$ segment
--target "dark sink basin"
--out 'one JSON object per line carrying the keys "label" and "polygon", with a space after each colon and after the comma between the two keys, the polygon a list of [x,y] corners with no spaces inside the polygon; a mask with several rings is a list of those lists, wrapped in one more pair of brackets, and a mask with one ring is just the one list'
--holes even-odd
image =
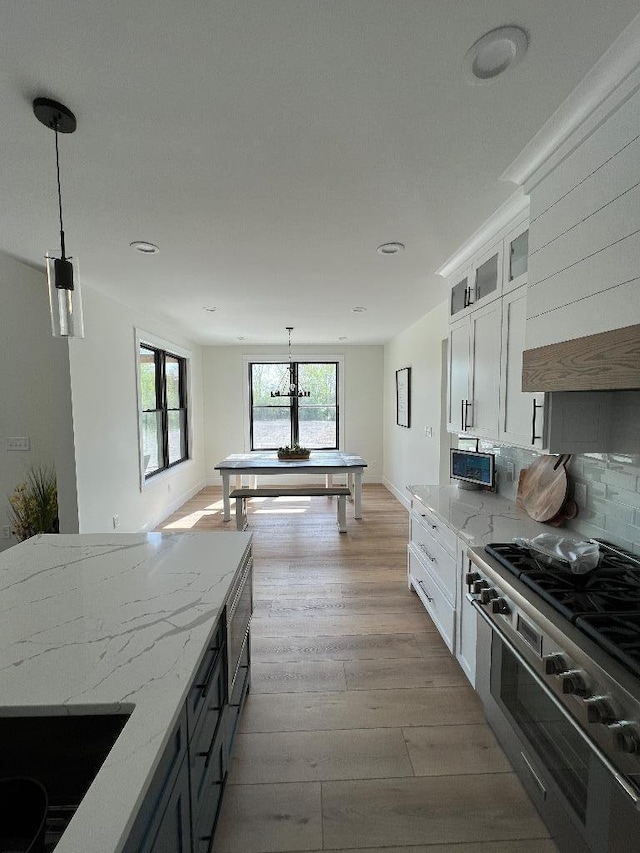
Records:
{"label": "dark sink basin", "polygon": [[27,777],[38,780],[47,791],[49,801],[44,849],[52,850],[84,796],[130,716],[126,713],[106,714],[0,717],[0,777]]}

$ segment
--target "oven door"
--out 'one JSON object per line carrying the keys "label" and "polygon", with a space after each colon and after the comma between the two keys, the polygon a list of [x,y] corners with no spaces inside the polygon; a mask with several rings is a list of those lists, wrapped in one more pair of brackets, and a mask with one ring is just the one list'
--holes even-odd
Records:
{"label": "oven door", "polygon": [[487,719],[540,814],[563,853],[613,853],[623,849],[618,844],[614,815],[621,800],[624,804],[631,833],[640,833],[640,816],[635,806],[633,793],[622,789],[580,729],[522,656],[501,633],[475,601],[478,612],[478,656],[476,685],[483,701]]}

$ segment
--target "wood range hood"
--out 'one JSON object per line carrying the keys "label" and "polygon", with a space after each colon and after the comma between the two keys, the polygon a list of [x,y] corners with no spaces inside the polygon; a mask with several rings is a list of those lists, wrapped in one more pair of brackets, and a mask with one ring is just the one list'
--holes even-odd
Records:
{"label": "wood range hood", "polygon": [[523,351],[522,391],[529,392],[578,391],[603,391],[640,389],[640,324]]}

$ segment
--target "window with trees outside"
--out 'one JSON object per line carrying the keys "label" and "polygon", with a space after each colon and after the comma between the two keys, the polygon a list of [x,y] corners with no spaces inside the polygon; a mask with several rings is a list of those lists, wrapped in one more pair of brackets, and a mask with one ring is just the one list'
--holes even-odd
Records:
{"label": "window with trees outside", "polygon": [[307,397],[271,397],[271,391],[288,386],[289,382],[289,363],[259,363],[251,362],[249,366],[250,400],[250,450],[273,450],[286,445],[299,444],[310,449],[339,449],[338,362],[293,362],[294,381],[311,394]]}
{"label": "window with trees outside", "polygon": [[188,458],[187,401],[187,359],[140,341],[138,352],[141,436],[144,476],[145,480],[183,461]]}

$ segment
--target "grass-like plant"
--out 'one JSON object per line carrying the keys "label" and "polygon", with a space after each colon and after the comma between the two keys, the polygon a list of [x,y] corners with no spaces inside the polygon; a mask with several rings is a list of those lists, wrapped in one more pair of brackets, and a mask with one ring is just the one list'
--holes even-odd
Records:
{"label": "grass-like plant", "polygon": [[55,471],[51,466],[32,466],[28,471],[26,480],[17,486],[9,498],[12,532],[20,542],[39,533],[59,533],[57,489],[57,483]]}

